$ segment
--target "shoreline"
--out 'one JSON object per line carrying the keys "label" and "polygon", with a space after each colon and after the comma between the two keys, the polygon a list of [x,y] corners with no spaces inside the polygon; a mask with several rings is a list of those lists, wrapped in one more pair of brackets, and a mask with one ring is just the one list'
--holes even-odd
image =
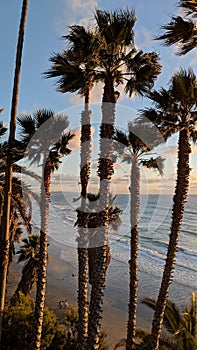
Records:
{"label": "shoreline", "polygon": [[[67,299],[71,305],[77,307],[77,292],[78,288],[77,275],[77,252],[76,248],[68,246],[63,249],[62,245],[50,237],[49,253],[50,257],[47,269],[47,279],[46,300],[45,304],[49,309],[55,313],[60,323],[63,322],[65,309],[59,309],[59,301]],[[126,338],[128,313],[128,286],[119,284],[119,287],[113,283],[114,274],[117,274],[117,266],[112,259],[108,270],[104,295],[103,312],[102,327],[101,331],[106,334],[106,343],[109,347],[109,350],[113,350],[114,347],[121,339]],[[160,278],[153,279],[149,274],[139,271],[139,290],[137,314],[137,328],[142,328],[150,332],[153,314],[153,311],[146,306],[140,303],[141,297],[148,296],[156,297],[160,283]],[[11,264],[8,278],[6,303],[8,302],[16,288],[20,277],[20,272],[22,268],[21,264],[17,264],[15,258]],[[180,294],[185,295],[184,307],[189,302],[190,288],[183,288],[183,286],[173,282],[171,289],[169,298],[174,300],[180,306],[179,302]],[[35,299],[36,291],[35,287],[30,296]],[[121,270],[120,278],[125,272],[127,268],[125,264],[125,269]]]}
{"label": "shoreline", "polygon": [[[60,256],[61,252],[61,245],[50,238],[49,254],[50,258],[47,269],[47,279],[46,300],[45,304],[49,309],[55,313],[60,322],[63,322],[65,310],[64,308],[60,309],[59,306],[59,301],[67,299],[71,305],[77,307],[77,284],[76,261],[72,262],[63,260]],[[111,289],[106,286],[103,309],[102,330],[106,335],[106,343],[109,347],[110,350],[112,350],[116,343],[126,337],[127,325],[127,311],[121,309],[121,303],[119,306],[118,302],[113,300],[110,295]],[[10,267],[7,286],[7,302],[8,302],[16,288],[20,277],[21,265],[13,261]],[[153,312],[141,304],[138,308],[137,326],[146,330],[150,329],[151,323],[151,313]],[[115,294],[117,301],[119,298],[119,289],[113,286],[113,294]],[[35,287],[31,294],[31,298],[35,298],[36,293],[36,289]],[[73,248],[73,255],[77,250]]]}

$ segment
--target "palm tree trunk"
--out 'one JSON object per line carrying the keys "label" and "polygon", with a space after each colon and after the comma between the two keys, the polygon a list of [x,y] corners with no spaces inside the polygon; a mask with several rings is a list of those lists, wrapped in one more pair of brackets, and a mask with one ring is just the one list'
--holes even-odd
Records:
{"label": "palm tree trunk", "polygon": [[[1,227],[0,242],[0,341],[1,343],[2,321],[2,317],[5,304],[5,299],[7,279],[8,268],[9,258],[9,238],[10,216],[10,210],[12,190],[12,152],[7,156],[7,160],[5,176],[5,196],[4,201],[2,223]],[[18,100],[20,77],[20,73],[22,54],[24,37],[24,33],[26,21],[28,5],[28,0],[23,0],[23,3],[19,31],[16,58],[13,90],[11,107],[10,126],[9,137],[8,144],[11,152],[15,138],[16,122],[17,114]]]}
{"label": "palm tree trunk", "polygon": [[78,235],[79,233],[78,242],[78,312],[79,316],[78,331],[78,341],[80,345],[80,350],[86,349],[86,344],[88,333],[88,313],[89,309],[88,294],[88,220],[86,210],[87,188],[89,180],[90,168],[91,137],[91,131],[90,118],[91,114],[89,108],[90,92],[89,88],[86,93],[85,100],[85,108],[82,113],[81,126],[81,162],[80,171],[81,193],[81,203],[80,214],[78,217]]}
{"label": "palm tree trunk", "polygon": [[190,134],[188,129],[184,129],[180,131],[179,137],[178,152],[177,176],[177,180],[173,202],[171,230],[165,266],[161,285],[158,297],[155,311],[153,319],[151,337],[151,341],[150,350],[158,350],[164,314],[168,296],[170,285],[172,281],[178,243],[179,234],[184,212],[184,207],[187,197],[189,185],[189,178],[190,172],[189,161],[189,157],[191,150],[189,139]]}
{"label": "palm tree trunk", "polygon": [[36,294],[35,315],[35,324],[34,337],[32,346],[32,350],[40,350],[41,344],[41,339],[43,320],[43,313],[45,301],[46,287],[47,270],[48,254],[48,219],[49,213],[50,191],[50,187],[51,169],[50,160],[45,158],[45,161],[43,167],[43,176],[41,192],[41,221],[40,242],[40,246],[38,274],[37,290]]}
{"label": "palm tree trunk", "polygon": [[110,252],[109,249],[108,236],[109,214],[108,210],[110,194],[110,183],[113,172],[113,160],[112,162],[113,144],[114,125],[115,117],[115,101],[114,94],[113,79],[107,76],[105,82],[102,109],[102,121],[100,131],[100,155],[98,172],[100,179],[99,215],[98,222],[96,223],[97,229],[97,234],[95,239],[96,257],[94,273],[95,275],[93,281],[91,293],[90,304],[89,322],[87,350],[99,349],[99,339],[101,328],[101,322],[103,309],[102,305],[104,296],[105,283],[107,268],[107,263],[109,263],[109,256]]}
{"label": "palm tree trunk", "polygon": [[130,253],[130,258],[129,262],[130,272],[129,300],[128,320],[127,327],[127,333],[126,350],[130,350],[135,348],[136,323],[137,307],[138,283],[138,225],[139,205],[140,199],[139,201],[140,192],[139,187],[140,189],[140,173],[138,161],[138,157],[134,154],[133,156],[131,174],[131,178],[130,191],[131,195],[130,202],[130,218],[131,230]]}

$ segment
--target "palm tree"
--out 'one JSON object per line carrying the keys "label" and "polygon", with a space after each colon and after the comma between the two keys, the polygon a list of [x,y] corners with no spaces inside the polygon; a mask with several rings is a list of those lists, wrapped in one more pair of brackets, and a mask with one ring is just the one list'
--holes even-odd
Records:
{"label": "palm tree", "polygon": [[180,230],[184,211],[184,207],[187,197],[188,192],[190,171],[189,158],[191,152],[190,137],[195,143],[197,139],[197,134],[195,127],[197,120],[196,108],[197,102],[197,84],[196,77],[191,68],[187,71],[182,69],[174,74],[170,81],[169,90],[162,88],[158,91],[154,91],[150,92],[149,97],[155,107],[148,108],[141,113],[156,124],[165,139],[178,132],[178,149],[177,176],[174,196],[173,198],[172,219],[166,261],[154,316],[152,326],[152,331],[151,350],[158,349],[164,313],[170,286],[172,279]]}
{"label": "palm tree", "polygon": [[[19,242],[22,232],[21,223],[26,227],[28,233],[31,233],[31,222],[30,224],[32,207],[30,196],[32,196],[37,200],[34,193],[30,190],[29,186],[25,184],[17,177],[13,176],[12,181],[12,192],[10,208],[9,238],[9,256],[7,272],[8,275],[9,266],[12,261],[12,257],[15,253],[14,242]],[[0,224],[1,224],[3,213],[2,209],[4,205],[5,195],[5,180],[6,164],[4,159],[6,158],[6,153],[8,150],[8,145],[5,141],[4,144],[0,146],[0,151],[2,160],[0,162]],[[28,173],[26,169],[16,164],[13,164],[13,172],[19,173],[23,172],[28,175],[33,176],[38,180],[39,176],[33,173]],[[18,220],[22,219],[22,223]]]}
{"label": "palm tree", "polygon": [[[9,260],[8,269],[10,264],[15,253],[15,248],[14,244],[15,242],[19,243],[21,235],[23,231],[21,225],[26,228],[26,233],[31,234],[32,227],[31,226],[31,220],[32,208],[30,198],[30,194],[26,192],[29,191],[28,190],[24,183],[22,183],[18,178],[14,177],[12,179],[12,194],[10,212],[10,229],[9,239],[10,243],[9,244]],[[3,184],[5,181],[3,179]]]}
{"label": "palm tree", "polygon": [[27,154],[32,164],[37,163],[42,165],[41,201],[41,221],[40,240],[39,263],[38,278],[36,298],[35,317],[35,329],[34,338],[32,344],[33,349],[40,350],[41,338],[43,319],[43,312],[45,299],[46,283],[46,273],[48,257],[48,216],[49,212],[50,190],[51,174],[59,165],[61,156],[70,154],[71,150],[67,148],[68,143],[74,136],[74,134],[63,132],[68,126],[68,118],[64,115],[57,115],[52,111],[43,109],[41,110],[37,110],[33,115],[23,115],[18,118],[19,124],[21,127],[22,142],[27,145]]}
{"label": "palm tree", "polygon": [[175,44],[179,44],[177,52],[178,55],[184,55],[196,48],[197,44],[197,35],[196,37],[197,32],[196,23],[197,9],[197,5],[196,1],[192,0],[179,0],[178,6],[185,12],[184,16],[172,16],[171,21],[167,24],[162,26],[162,28],[166,32],[162,35],[156,37],[156,40],[163,40],[165,46],[170,46]]}
{"label": "palm tree", "polygon": [[[182,350],[195,350],[197,347],[197,312],[196,295],[193,291],[191,297],[191,302],[189,308],[185,307],[181,313],[178,307],[173,301],[169,300],[167,302],[164,314],[164,318],[163,323],[165,328],[172,338],[177,345],[177,349]],[[155,299],[151,298],[143,298],[142,303],[155,310],[157,303]]]}
{"label": "palm tree", "polygon": [[97,76],[104,84],[104,90],[102,100],[102,120],[100,130],[100,153],[99,158],[98,173],[100,180],[100,185],[99,212],[101,213],[97,227],[97,237],[95,241],[97,244],[97,252],[95,273],[96,277],[92,286],[90,306],[88,348],[92,349],[98,342],[99,335],[101,324],[102,305],[105,285],[106,266],[110,256],[108,240],[109,204],[109,193],[111,177],[113,173],[113,163],[112,159],[113,149],[113,141],[115,117],[115,105],[120,92],[115,91],[115,87],[126,82],[125,90],[131,95],[134,92],[144,95],[153,85],[154,81],[160,72],[161,67],[158,63],[158,56],[154,53],[147,53],[145,54],[141,51],[137,53],[134,44],[134,35],[133,28],[136,20],[134,10],[119,10],[112,13],[96,9],[95,16],[97,27],[97,33],[100,45],[98,53],[99,69],[97,67]]}
{"label": "palm tree", "polygon": [[[1,223],[0,244],[1,249],[0,256],[0,342],[1,344],[2,322],[2,317],[5,304],[5,298],[7,278],[7,272],[9,260],[9,232],[10,210],[11,199],[12,189],[12,156],[10,151],[7,156],[7,163],[5,187],[5,197],[3,209],[2,224]],[[10,126],[9,133],[9,138],[8,142],[10,150],[12,149],[15,140],[16,118],[17,114],[18,98],[20,77],[20,73],[22,53],[26,20],[28,5],[28,0],[23,0],[23,3],[19,30],[16,56],[15,69],[14,81],[11,106]]]}
{"label": "palm tree", "polygon": [[160,156],[156,157],[151,157],[151,152],[154,147],[158,145],[161,140],[160,134],[154,125],[146,122],[143,124],[136,121],[128,123],[128,133],[125,133],[117,129],[114,137],[115,143],[114,149],[123,162],[131,163],[130,186],[130,192],[131,196],[130,201],[130,219],[131,229],[130,252],[130,258],[129,262],[130,272],[130,285],[128,318],[127,329],[127,337],[126,348],[127,350],[135,348],[136,325],[137,307],[138,285],[138,230],[139,232],[138,223],[140,200],[140,165],[150,168],[157,169],[162,176],[163,172],[163,160]]}
{"label": "palm tree", "polygon": [[91,134],[91,129],[90,120],[91,116],[90,105],[90,92],[94,83],[94,70],[97,63],[97,58],[98,40],[91,30],[86,30],[83,26],[76,25],[69,27],[69,34],[62,37],[67,40],[68,50],[64,50],[62,53],[54,54],[50,59],[52,66],[48,72],[44,72],[47,78],[59,78],[57,81],[57,90],[63,93],[70,92],[77,92],[85,98],[84,110],[81,115],[81,133],[80,172],[81,194],[81,205],[80,210],[81,214],[78,215],[78,231],[79,235],[78,242],[78,309],[79,316],[78,331],[78,338],[82,350],[85,345],[88,331],[88,252],[87,245],[88,235],[87,222],[86,205],[87,189],[90,173]]}
{"label": "palm tree", "polygon": [[40,242],[40,238],[38,234],[33,234],[26,238],[22,239],[23,244],[20,248],[15,254],[19,254],[18,261],[18,263],[25,262],[26,262],[22,270],[22,275],[21,279],[18,284],[15,294],[21,291],[24,295],[29,296],[35,285],[37,281],[38,277],[39,256]]}
{"label": "palm tree", "polygon": [[[39,206],[40,204],[40,199],[38,194],[31,190],[30,186],[25,183],[19,178],[17,177],[18,173],[23,174],[29,176],[39,182],[40,182],[41,178],[40,176],[31,171],[28,171],[26,167],[14,163],[12,167],[13,171],[16,175],[12,179],[12,193],[10,211],[9,245],[9,258],[8,269],[11,262],[12,262],[12,258],[15,253],[15,248],[14,243],[16,242],[20,243],[20,237],[23,231],[21,225],[26,228],[26,232],[30,235],[32,229],[31,225],[32,209],[32,197]],[[0,224],[1,222],[3,213],[2,210],[4,203],[5,193],[4,195],[5,187],[5,180],[6,164],[5,160],[8,146],[7,142],[4,142],[3,147],[0,146],[1,150],[1,156],[2,160],[0,162],[0,187],[1,191],[0,200]],[[13,152],[13,156],[15,159],[15,155]],[[21,149],[21,154],[24,153]],[[16,158],[19,156],[16,154]]]}

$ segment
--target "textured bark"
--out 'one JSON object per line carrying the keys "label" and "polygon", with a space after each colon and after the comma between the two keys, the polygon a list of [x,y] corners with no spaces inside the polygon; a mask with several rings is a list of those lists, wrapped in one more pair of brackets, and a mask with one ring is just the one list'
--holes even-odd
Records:
{"label": "textured bark", "polygon": [[81,150],[80,155],[81,159],[80,170],[81,194],[81,203],[80,214],[78,217],[78,261],[78,312],[79,316],[78,331],[78,341],[81,350],[86,349],[86,344],[88,333],[88,315],[89,311],[88,290],[88,227],[88,223],[86,209],[87,188],[89,180],[90,170],[91,137],[91,130],[90,119],[91,113],[89,109],[90,89],[87,89],[85,100],[85,108],[82,113],[81,124]]}
{"label": "textured bark", "polygon": [[[89,282],[92,286],[95,276],[96,276],[95,269],[97,259],[97,255],[98,249],[97,247],[95,248],[88,248],[88,253],[89,277]],[[107,272],[108,266],[109,268],[110,260],[110,246],[108,245],[107,244],[106,249],[107,257],[105,265],[105,272]]]}
{"label": "textured bark", "polygon": [[[12,155],[11,153],[7,155],[7,160],[5,176],[5,194],[3,210],[3,214],[1,226],[0,241],[0,293],[0,343],[1,341],[2,321],[2,317],[5,304],[5,299],[7,279],[7,275],[9,260],[9,238],[10,216],[10,210],[12,190]],[[18,98],[20,78],[20,73],[22,54],[24,37],[24,33],[26,21],[28,5],[28,0],[23,0],[18,39],[16,57],[15,69],[13,90],[12,97],[11,108],[10,125],[10,129],[8,143],[10,151],[15,140],[16,120],[17,116]]]}
{"label": "textured bark", "polygon": [[98,173],[100,180],[100,192],[98,213],[102,213],[100,220],[96,223],[97,231],[95,239],[96,257],[93,282],[92,286],[90,302],[89,324],[88,333],[87,350],[99,349],[99,338],[101,330],[101,322],[103,310],[103,302],[105,286],[106,274],[107,270],[106,267],[109,261],[109,252],[108,235],[109,211],[108,211],[110,191],[110,182],[113,171],[113,160],[112,162],[113,144],[114,125],[115,117],[115,104],[113,80],[110,76],[106,76],[104,88],[102,107],[102,121],[100,131],[100,153]]}
{"label": "textured bark", "polygon": [[161,285],[158,297],[152,325],[151,340],[151,350],[159,350],[159,341],[161,333],[164,314],[165,309],[170,286],[173,277],[173,273],[176,256],[176,250],[177,252],[179,234],[184,212],[184,207],[187,197],[189,185],[189,178],[190,172],[189,161],[189,157],[191,150],[189,139],[189,129],[184,129],[180,131],[179,138],[178,153],[177,176],[177,180],[173,202],[172,218],[171,229],[168,248],[165,266]]}
{"label": "textured bark", "polygon": [[128,321],[127,326],[127,331],[126,350],[130,350],[135,348],[136,323],[137,309],[138,282],[138,226],[139,204],[139,199],[140,193],[139,189],[140,179],[140,173],[137,156],[134,154],[132,163],[130,191],[131,195],[130,204],[131,205],[130,210],[131,239],[130,244],[130,257],[129,264],[130,274],[129,297]]}
{"label": "textured bark", "polygon": [[99,338],[100,334],[101,324],[103,309],[103,303],[104,293],[106,274],[106,265],[108,257],[108,246],[107,244],[97,248],[97,259],[95,263],[95,279],[94,277],[91,293],[90,309],[89,322],[89,328],[87,348],[91,350],[99,348]]}
{"label": "textured bark", "polygon": [[48,218],[49,212],[50,190],[50,185],[51,169],[50,160],[46,158],[46,162],[44,162],[43,176],[41,192],[41,222],[40,241],[40,245],[38,275],[38,279],[36,296],[35,311],[35,321],[34,338],[32,344],[32,350],[40,350],[41,344],[41,340],[43,320],[43,314],[45,301],[46,287],[47,270],[48,254]]}
{"label": "textured bark", "polygon": [[78,248],[78,312],[79,316],[78,333],[78,342],[80,345],[80,349],[86,349],[86,343],[88,332],[88,314],[89,310],[88,293],[88,252],[87,248]]}

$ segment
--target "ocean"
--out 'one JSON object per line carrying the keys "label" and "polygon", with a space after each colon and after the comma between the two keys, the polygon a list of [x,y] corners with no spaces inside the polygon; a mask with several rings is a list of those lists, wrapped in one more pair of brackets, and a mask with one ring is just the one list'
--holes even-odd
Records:
{"label": "ocean", "polygon": [[[147,296],[152,297],[156,297],[160,286],[169,237],[171,221],[172,196],[168,195],[140,195],[140,202],[139,229],[139,300]],[[185,211],[179,239],[179,245],[174,274],[169,297],[178,303],[178,305],[185,305],[189,303],[192,290],[197,290],[197,195],[190,195],[185,206]],[[109,238],[111,250],[111,262],[108,270],[106,282],[106,297],[110,298],[112,305],[127,311],[128,299],[128,289],[129,275],[128,262],[130,253],[129,249],[130,233],[130,196],[126,194],[117,194],[114,204],[120,207],[122,211],[121,218],[122,222],[117,233],[110,227]],[[80,205],[80,201],[72,201],[79,195],[75,193],[52,192],[51,197],[51,205],[49,221],[49,237],[61,245],[61,251],[60,258],[70,262],[77,275],[77,244],[76,239],[78,235],[77,229],[74,225],[76,218],[76,208]],[[34,231],[39,228],[37,213],[33,219],[34,225]],[[119,289],[118,300],[115,300],[117,293]]]}

